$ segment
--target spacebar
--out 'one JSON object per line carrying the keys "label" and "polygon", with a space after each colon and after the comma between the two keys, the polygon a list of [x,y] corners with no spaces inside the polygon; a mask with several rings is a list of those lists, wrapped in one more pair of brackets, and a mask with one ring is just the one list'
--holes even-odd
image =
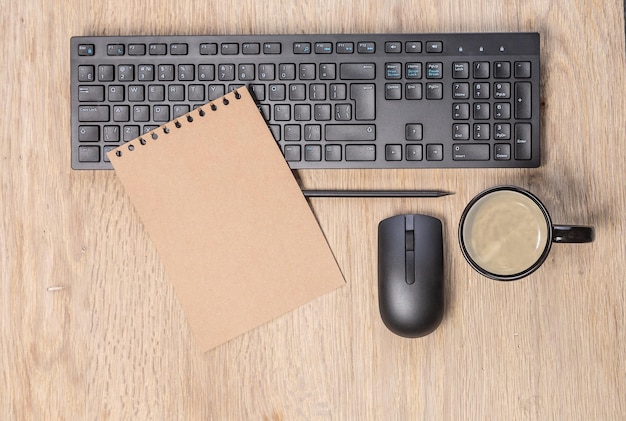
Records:
{"label": "spacebar", "polygon": [[368,124],[366,125],[326,125],[326,135],[325,137],[327,141],[372,141],[376,139],[376,134],[375,125]]}

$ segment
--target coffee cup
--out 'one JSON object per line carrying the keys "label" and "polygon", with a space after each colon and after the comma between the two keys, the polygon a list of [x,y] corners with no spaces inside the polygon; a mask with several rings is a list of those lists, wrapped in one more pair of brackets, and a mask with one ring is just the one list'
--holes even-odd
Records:
{"label": "coffee cup", "polygon": [[594,228],[588,226],[553,224],[549,213],[541,201],[530,192],[515,186],[497,186],[481,192],[469,202],[461,216],[458,233],[461,250],[466,260],[476,271],[489,278],[502,281],[516,280],[525,277],[539,268],[547,258],[553,243],[585,243],[594,241]]}

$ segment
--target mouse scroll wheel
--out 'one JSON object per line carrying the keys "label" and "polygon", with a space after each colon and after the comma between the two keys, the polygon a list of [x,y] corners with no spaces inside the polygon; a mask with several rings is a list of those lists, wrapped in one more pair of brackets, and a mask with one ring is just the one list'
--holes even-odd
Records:
{"label": "mouse scroll wheel", "polygon": [[406,275],[405,279],[408,284],[413,284],[415,281],[415,265],[414,242],[414,231],[405,231],[405,275]]}
{"label": "mouse scroll wheel", "polygon": [[413,251],[414,249],[414,231],[405,231],[405,250],[408,251]]}

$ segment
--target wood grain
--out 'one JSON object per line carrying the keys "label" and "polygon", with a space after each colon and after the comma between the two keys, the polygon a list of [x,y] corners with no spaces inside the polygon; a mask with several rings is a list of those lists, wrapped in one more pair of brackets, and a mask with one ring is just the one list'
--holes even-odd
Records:
{"label": "wood grain", "polygon": [[[626,247],[624,239],[626,113],[623,3],[619,0],[435,1],[368,0],[356,1],[149,1],[7,0],[0,13],[1,77],[0,172],[0,419],[103,419],[328,420],[395,419],[626,420]],[[348,282],[344,287],[203,355],[198,351],[161,263],[122,187],[112,172],[71,171],[69,156],[69,38],[73,35],[377,32],[538,31],[542,37],[542,124],[544,165],[529,170],[311,171],[298,174],[307,188],[434,188],[455,191],[456,195],[438,199],[314,199],[310,201]],[[530,189],[546,203],[556,222],[595,225],[597,238],[591,245],[555,245],[547,262],[531,277],[514,283],[500,283],[480,277],[465,264],[455,239],[460,212],[471,197],[488,186],[511,183]],[[377,309],[376,231],[379,220],[403,212],[427,213],[444,220],[447,312],[440,328],[425,338],[410,341],[393,335],[381,324]]]}

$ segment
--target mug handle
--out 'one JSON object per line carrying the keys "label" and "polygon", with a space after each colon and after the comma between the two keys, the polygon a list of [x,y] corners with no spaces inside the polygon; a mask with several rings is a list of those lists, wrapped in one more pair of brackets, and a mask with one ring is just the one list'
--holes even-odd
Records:
{"label": "mug handle", "polygon": [[589,226],[565,225],[553,225],[552,236],[553,242],[560,243],[586,243],[593,242],[595,238],[594,228]]}

